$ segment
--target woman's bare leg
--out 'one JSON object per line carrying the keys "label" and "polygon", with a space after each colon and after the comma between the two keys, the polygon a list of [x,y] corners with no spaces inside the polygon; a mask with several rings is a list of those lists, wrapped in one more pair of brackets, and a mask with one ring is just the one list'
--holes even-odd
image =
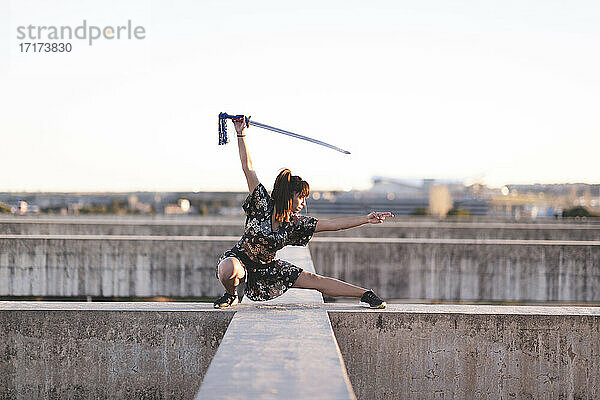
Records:
{"label": "woman's bare leg", "polygon": [[218,273],[220,282],[222,283],[228,293],[234,295],[236,294],[236,288],[241,280],[245,277],[245,270],[242,264],[237,258],[233,257],[228,257],[221,261],[218,267]]}
{"label": "woman's bare leg", "polygon": [[305,271],[302,272],[292,287],[296,288],[315,289],[328,296],[335,297],[341,296],[348,297],[360,297],[368,290],[342,281],[334,278],[326,277]]}

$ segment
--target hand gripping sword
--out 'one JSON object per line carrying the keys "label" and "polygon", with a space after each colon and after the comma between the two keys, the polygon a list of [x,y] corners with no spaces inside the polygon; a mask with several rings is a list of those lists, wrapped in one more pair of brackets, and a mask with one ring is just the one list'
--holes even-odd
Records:
{"label": "hand gripping sword", "polygon": [[304,140],[324,146],[349,155],[351,153],[348,151],[322,141],[301,135],[288,131],[250,120],[250,117],[242,115],[230,115],[226,113],[219,113],[219,146],[228,143],[226,120],[229,119],[235,119],[244,118],[247,125],[254,126],[272,131]]}

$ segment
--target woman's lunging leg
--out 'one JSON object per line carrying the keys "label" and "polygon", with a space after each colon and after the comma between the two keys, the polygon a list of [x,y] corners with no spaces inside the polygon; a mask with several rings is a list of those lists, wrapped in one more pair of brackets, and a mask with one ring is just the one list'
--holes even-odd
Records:
{"label": "woman's lunging leg", "polygon": [[296,288],[315,289],[328,296],[335,297],[341,296],[346,297],[360,297],[368,290],[342,281],[334,278],[326,277],[305,271],[302,272],[292,287]]}
{"label": "woman's lunging leg", "polygon": [[219,263],[218,269],[219,279],[225,288],[227,292],[232,295],[236,293],[236,288],[241,280],[245,277],[245,271],[243,266],[240,261],[233,257],[228,257]]}

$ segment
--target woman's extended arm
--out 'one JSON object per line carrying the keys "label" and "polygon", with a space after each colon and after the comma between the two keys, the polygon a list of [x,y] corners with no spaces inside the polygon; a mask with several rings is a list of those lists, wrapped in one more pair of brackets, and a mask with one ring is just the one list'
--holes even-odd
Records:
{"label": "woman's extended arm", "polygon": [[383,223],[386,217],[393,217],[392,212],[372,212],[365,216],[360,216],[346,217],[327,220],[323,219],[318,220],[315,230],[315,233],[323,231],[336,231],[360,226],[368,223],[375,224]]}
{"label": "woman's extended arm", "polygon": [[255,170],[253,168],[252,162],[246,146],[245,139],[245,130],[247,126],[243,119],[235,120],[234,121],[235,128],[237,133],[239,153],[243,171],[245,175],[247,182],[249,191],[251,194],[259,183]]}

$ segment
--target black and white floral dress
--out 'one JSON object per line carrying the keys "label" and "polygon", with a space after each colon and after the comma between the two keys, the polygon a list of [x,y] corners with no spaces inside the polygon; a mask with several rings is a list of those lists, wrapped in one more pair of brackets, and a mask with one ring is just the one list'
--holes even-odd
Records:
{"label": "black and white floral dress", "polygon": [[291,287],[302,272],[302,268],[285,261],[275,258],[276,251],[288,245],[306,246],[314,233],[317,222],[315,217],[293,215],[290,222],[284,222],[273,232],[271,220],[274,209],[274,202],[263,185],[259,183],[252,193],[248,196],[242,206],[246,214],[245,230],[241,239],[233,248],[224,252],[217,262],[217,279],[218,277],[218,264],[227,257],[235,257],[240,260],[246,271],[245,295],[253,301],[261,301],[273,299],[281,295]]}

